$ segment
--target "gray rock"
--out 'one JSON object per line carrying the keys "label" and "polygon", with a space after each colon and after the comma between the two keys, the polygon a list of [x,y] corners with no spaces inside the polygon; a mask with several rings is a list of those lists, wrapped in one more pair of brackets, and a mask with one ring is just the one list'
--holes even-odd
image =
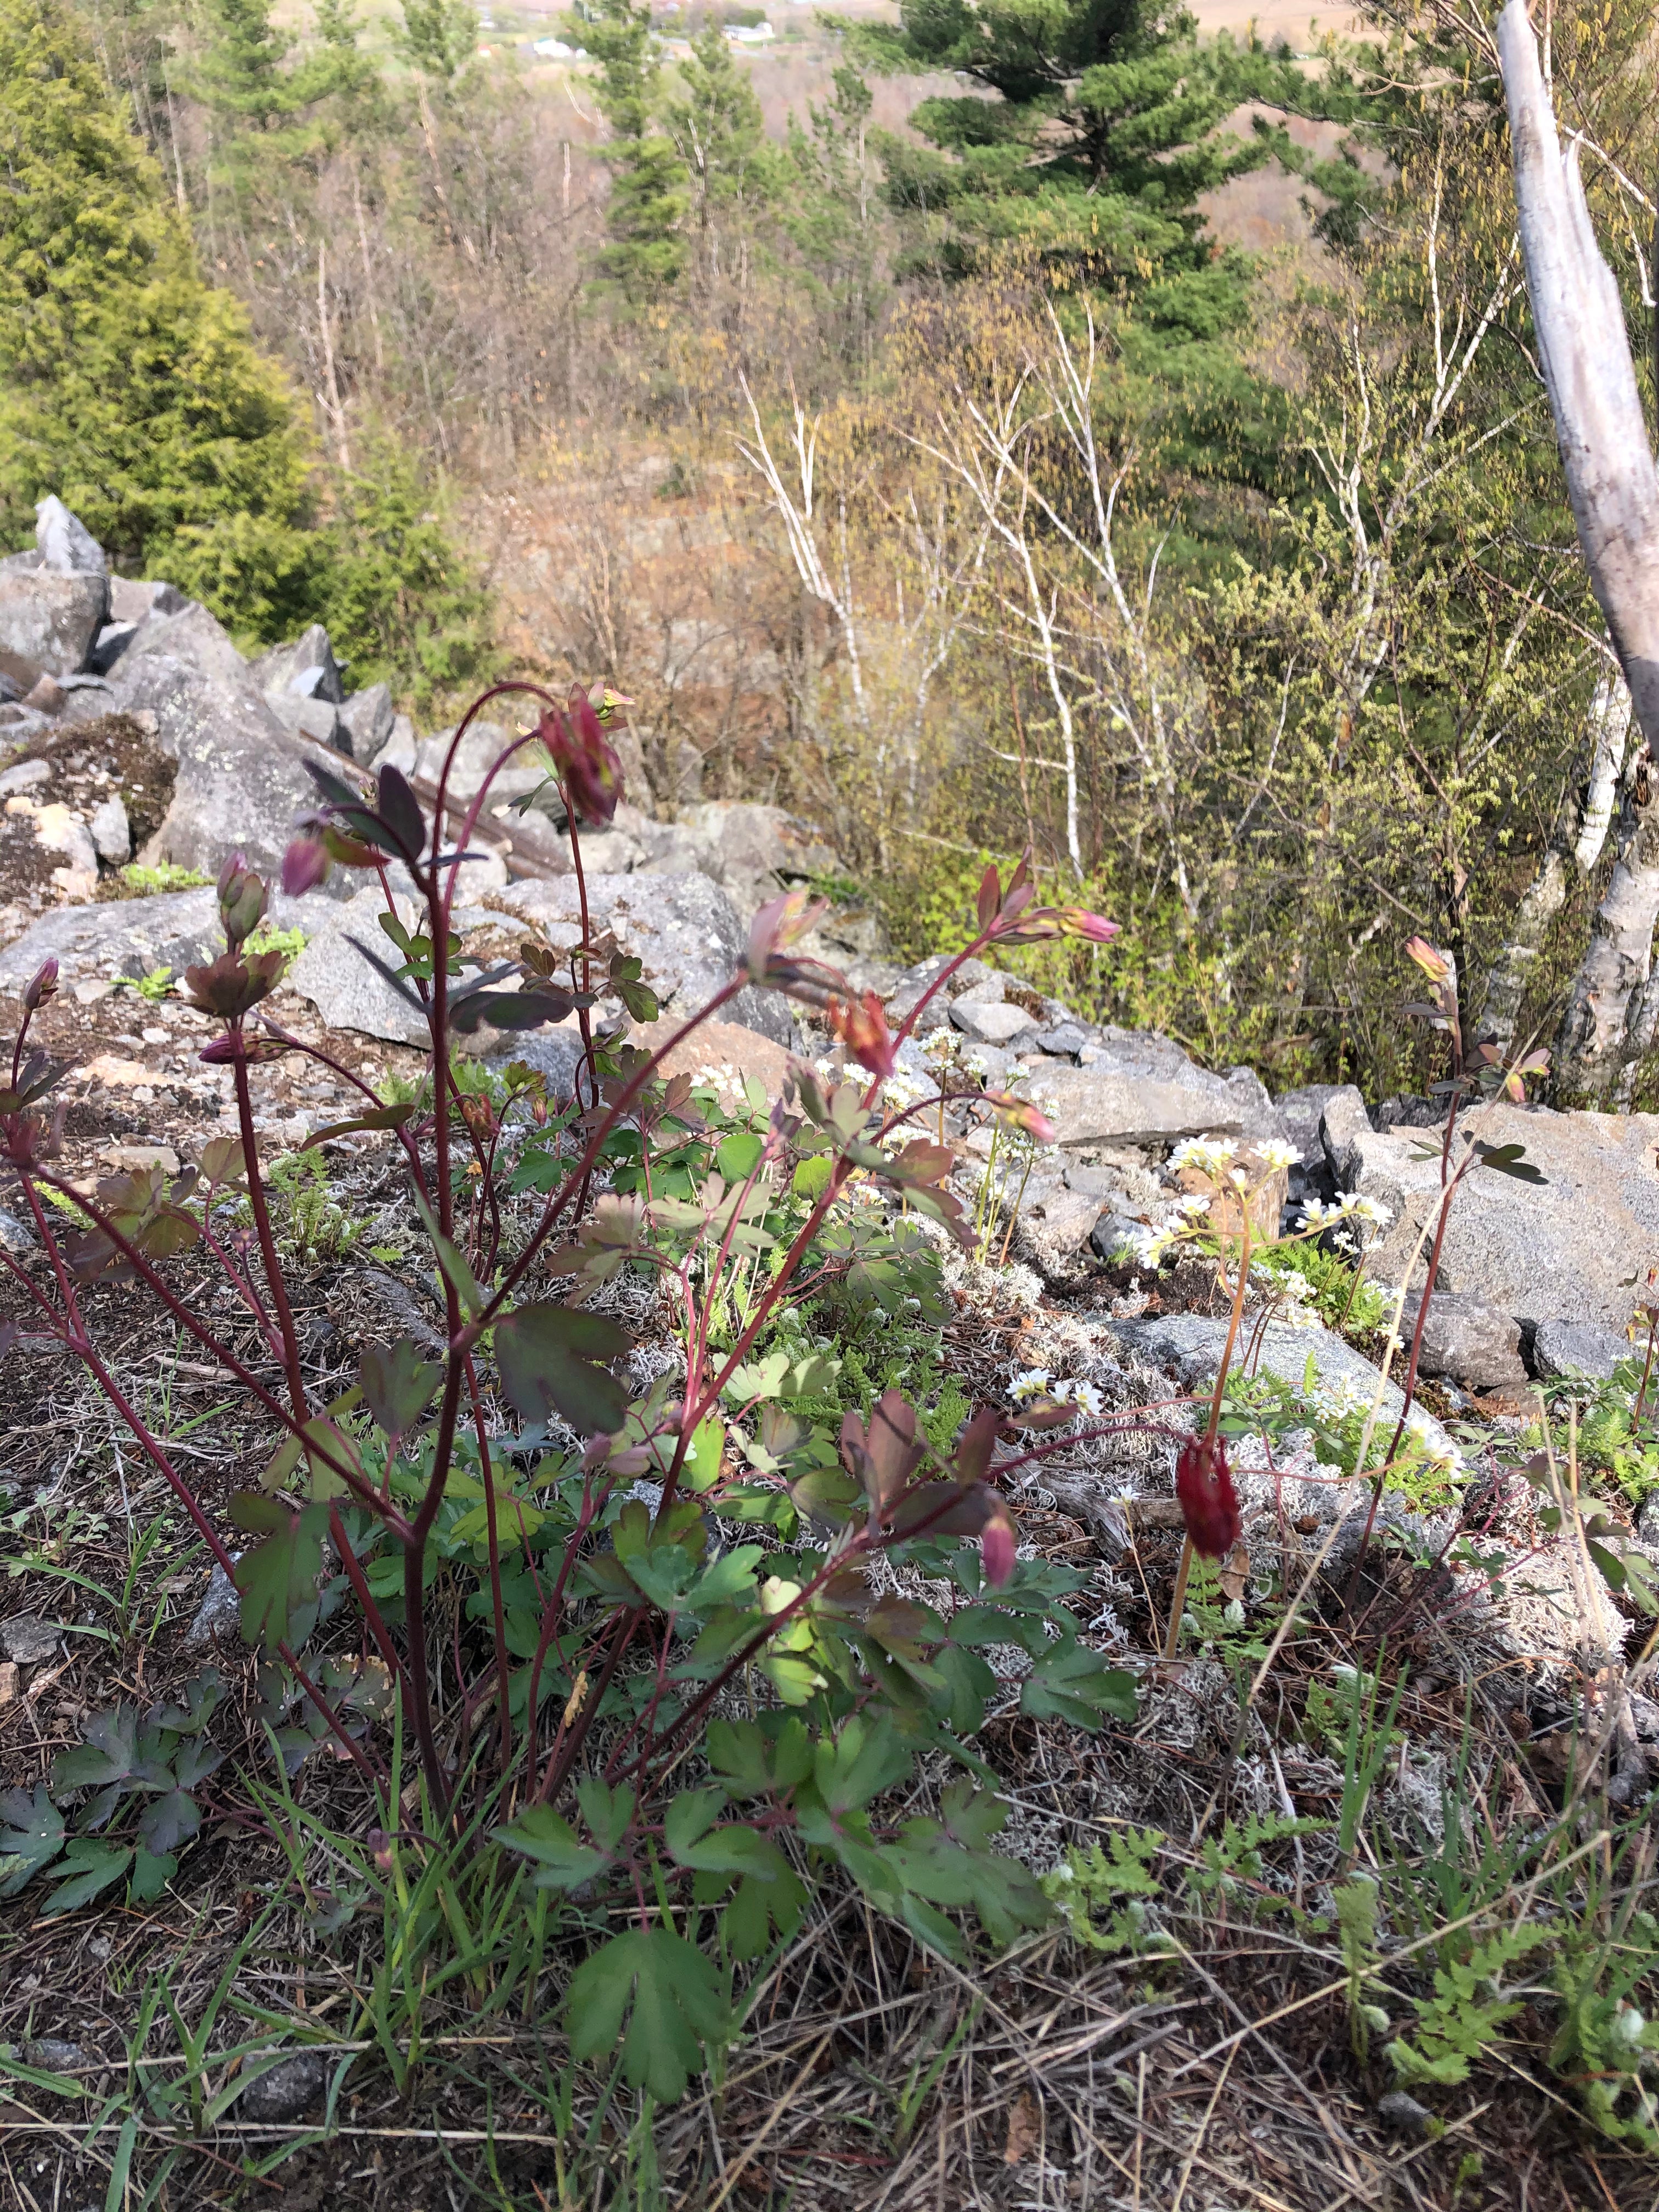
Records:
{"label": "gray rock", "polygon": [[63,807],[53,805],[43,809],[35,823],[36,840],[47,849],[63,854],[65,866],[76,876],[91,878],[94,889],[98,870],[98,855],[87,823],[68,814]]}
{"label": "gray rock", "polygon": [[951,1005],[950,1018],[953,1025],[980,1042],[1006,1047],[1033,1027],[1031,1016],[1018,1006],[960,997]]}
{"label": "gray rock", "polygon": [[1057,1066],[1043,1072],[1042,1091],[1052,1100],[1059,1143],[1069,1148],[1098,1145],[1170,1145],[1185,1137],[1211,1133],[1264,1139],[1281,1136],[1281,1125],[1260,1079],[1241,1068],[1224,1077],[1197,1066],[1175,1042],[1153,1032],[1133,1033],[1109,1027],[1092,1056],[1078,1066]]}
{"label": "gray rock", "polygon": [[1093,1033],[1074,1021],[1065,1021],[1038,1031],[1033,1042],[1045,1054],[1059,1057],[1074,1057],[1088,1044],[1096,1040]]}
{"label": "gray rock", "polygon": [[[975,958],[966,961],[928,1002],[912,1033],[922,1037],[949,1024],[949,1006],[958,996],[981,984],[1002,984],[1001,975],[987,963]],[[887,1009],[889,1022],[896,1026],[911,1015],[943,970],[950,965],[950,957],[939,954],[903,970],[892,993]]]}
{"label": "gray rock", "polygon": [[10,1617],[0,1625],[0,1649],[3,1649],[7,1659],[21,1666],[33,1666],[45,1662],[56,1654],[65,1633],[64,1626],[30,1613]]}
{"label": "gray rock", "polygon": [[84,2047],[75,2041],[62,2038],[47,2036],[30,2039],[24,2044],[23,2055],[26,2063],[46,2071],[69,2073],[84,2069],[93,2063]]}
{"label": "gray rock", "polygon": [[1322,1158],[1321,1125],[1326,1104],[1340,1091],[1352,1086],[1311,1085],[1299,1087],[1276,1097],[1273,1103],[1285,1129],[1286,1139],[1305,1164]]}
{"label": "gray rock", "polygon": [[328,633],[321,624],[313,624],[295,641],[271,648],[252,665],[252,674],[257,685],[267,696],[291,693],[341,704],[346,697],[341,671],[336,661]]}
{"label": "gray rock", "polygon": [[[112,672],[115,706],[125,711],[154,714],[159,744],[179,764],[173,799],[161,827],[140,856],[148,863],[170,861],[212,874],[237,849],[270,880],[276,877],[297,814],[314,805],[316,790],[302,763],[315,748],[289,733],[252,680],[248,669],[228,635],[204,609],[192,603],[178,614],[152,618],[141,627]],[[352,888],[341,870],[331,879],[326,896],[343,898]]]}
{"label": "gray rock", "polygon": [[89,829],[91,839],[99,860],[112,866],[124,866],[130,859],[131,851],[131,830],[125,805],[118,794],[112,794],[101,802],[90,816]]}
{"label": "gray rock", "polygon": [[99,633],[108,618],[108,580],[103,574],[64,574],[40,568],[32,571],[0,574],[0,649],[53,675],[69,674],[82,668]]}
{"label": "gray rock", "polygon": [[[0,951],[0,992],[18,992],[49,957],[59,960],[61,981],[67,988],[82,979],[102,982],[115,977],[138,978],[165,964],[178,975],[186,966],[215,957],[224,944],[215,890],[210,887],[93,905],[60,908],[42,916],[23,935]],[[315,907],[302,917],[299,902],[284,899],[279,892],[272,899],[269,915],[275,927],[285,927],[315,917]]]}
{"label": "gray rock", "polygon": [[[373,967],[356,947],[361,944],[396,966],[398,958],[379,923],[386,902],[377,882],[361,887],[343,906],[312,909],[311,920],[315,932],[288,971],[286,983],[310,1001],[329,1028],[346,1030],[392,1042],[423,1046],[430,1042],[426,1023]],[[416,916],[412,904],[402,915],[413,927]]]}
{"label": "gray rock", "polygon": [[392,738],[396,720],[390,688],[380,682],[350,696],[340,708],[339,719],[349,739],[345,749],[357,763],[365,764],[375,762]]}
{"label": "gray rock", "polygon": [[[599,872],[586,878],[592,927],[613,932],[623,951],[642,961],[643,978],[656,992],[665,1010],[681,1021],[697,1011],[743,966],[747,931],[722,888],[699,874],[657,875]],[[494,906],[533,922],[550,943],[568,946],[580,941],[580,908],[574,879],[520,882],[494,898]],[[793,1037],[789,1003],[778,994],[745,986],[720,1016],[789,1047]]]}
{"label": "gray rock", "polygon": [[775,805],[741,801],[703,801],[683,807],[677,826],[702,845],[708,858],[698,865],[726,889],[745,923],[758,907],[792,883],[837,872],[840,865],[834,849],[816,828]]}
{"label": "gray rock", "polygon": [[291,692],[268,695],[268,705],[290,734],[337,752],[349,753],[349,744],[337,707],[326,699]]}
{"label": "gray rock", "polygon": [[[1420,1358],[1421,1370],[1431,1376],[1446,1376],[1467,1389],[1480,1391],[1526,1382],[1527,1376],[1521,1355],[1521,1332],[1516,1322],[1478,1296],[1445,1291],[1437,1286],[1424,1327]],[[1401,1334],[1407,1348],[1415,1327],[1421,1303],[1420,1293],[1410,1292],[1403,1305]]]}
{"label": "gray rock", "polygon": [[233,2108],[237,2118],[257,2124],[276,2124],[295,2120],[323,2097],[328,2087],[331,2067],[329,2057],[324,2052],[304,2051],[285,2059],[263,2072],[253,2073],[258,2059],[246,2061],[250,2080]]}
{"label": "gray rock", "polygon": [[1133,1250],[1147,1232],[1146,1224],[1122,1212],[1113,1211],[1101,1215],[1091,1231],[1090,1241],[1096,1254],[1104,1261],[1113,1261],[1127,1247]]}
{"label": "gray rock", "polygon": [[[1632,1356],[1632,1344],[1622,1333],[1603,1327],[1554,1318],[1540,1323],[1535,1334],[1532,1353],[1536,1373],[1547,1380],[1577,1374],[1600,1379],[1611,1379],[1619,1362]],[[1634,1356],[1644,1357],[1644,1346],[1638,1346]]]}
{"label": "gray rock", "polygon": [[1064,1168],[1064,1179],[1068,1188],[1093,1197],[1103,1206],[1111,1200],[1121,1199],[1124,1194],[1124,1176],[1121,1169],[1102,1165],[1085,1165],[1079,1163],[1069,1163]]}
{"label": "gray rock", "polygon": [[1397,2089],[1386,2094],[1377,2101],[1377,2113],[1387,2125],[1397,2132],[1416,2136],[1425,2136],[1433,2116],[1427,2108],[1404,2091]]}
{"label": "gray rock", "polygon": [[37,758],[17,763],[0,773],[0,798],[9,797],[48,781],[52,773],[50,763],[44,759]]}
{"label": "gray rock", "polygon": [[[1659,1146],[1659,1115],[1552,1111],[1501,1105],[1482,1109],[1479,1134],[1493,1146],[1518,1143],[1547,1181],[1540,1187],[1484,1169],[1471,1170],[1451,1206],[1437,1281],[1449,1291],[1475,1293],[1524,1322],[1559,1318],[1622,1330],[1632,1310],[1631,1279],[1659,1249],[1659,1180],[1653,1165]],[[1390,1208],[1394,1219],[1374,1251],[1369,1271],[1378,1281],[1400,1280],[1421,1229],[1437,1211],[1440,1197],[1438,1153],[1431,1133],[1400,1129],[1358,1136],[1355,1146],[1358,1189]]]}
{"label": "gray rock", "polygon": [[198,1650],[214,1644],[222,1635],[240,1633],[240,1594],[222,1565],[216,1560],[212,1567],[207,1590],[184,1636],[186,1649]]}
{"label": "gray rock", "polygon": [[[1251,1321],[1245,1340],[1255,1354],[1251,1371],[1266,1371],[1300,1389],[1311,1354],[1317,1383],[1343,1398],[1362,1406],[1369,1404],[1380,1382],[1379,1371],[1364,1356],[1321,1324],[1301,1328]],[[1179,1314],[1112,1321],[1111,1330],[1143,1357],[1177,1375],[1190,1389],[1199,1390],[1212,1383],[1229,1331],[1227,1317]],[[1411,1424],[1433,1454],[1456,1459],[1455,1447],[1440,1424],[1419,1408],[1413,1408]],[[1398,1422],[1404,1395],[1392,1380],[1382,1381],[1380,1413],[1390,1428]],[[1377,1449],[1387,1448],[1384,1435]]]}
{"label": "gray rock", "polygon": [[505,1035],[487,1056],[489,1064],[499,1068],[515,1061],[523,1061],[545,1076],[550,1099],[562,1102],[571,1097],[583,1051],[580,1031],[574,1019],[568,1023],[551,1025],[537,1030]]}
{"label": "gray rock", "polygon": [[61,574],[106,576],[108,567],[102,547],[59,498],[52,494],[36,504],[36,540],[42,571]]}
{"label": "gray rock", "polygon": [[0,1244],[11,1253],[21,1254],[32,1249],[36,1240],[33,1230],[15,1214],[6,1209],[0,1207]]}
{"label": "gray rock", "polygon": [[175,586],[164,581],[129,579],[113,576],[110,579],[110,614],[112,622],[138,626],[152,618],[182,613],[191,602]]}
{"label": "gray rock", "polygon": [[1319,1127],[1320,1143],[1339,1190],[1354,1190],[1359,1170],[1359,1144],[1373,1133],[1370,1120],[1358,1088],[1349,1084],[1334,1090],[1322,1104]]}

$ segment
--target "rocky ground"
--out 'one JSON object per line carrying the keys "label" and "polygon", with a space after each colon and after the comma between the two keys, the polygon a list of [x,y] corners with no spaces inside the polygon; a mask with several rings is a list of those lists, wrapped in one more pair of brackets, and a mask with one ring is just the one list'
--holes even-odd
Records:
{"label": "rocky ground", "polygon": [[[0,563],[0,987],[9,1005],[48,956],[63,986],[35,1036],[71,1066],[63,1139],[74,1177],[191,1162],[231,1125],[228,1074],[198,1060],[210,1024],[171,987],[222,941],[211,878],[234,850],[271,874],[312,789],[306,763],[396,763],[433,806],[448,733],[420,736],[380,687],[351,695],[320,629],[249,664],[212,617],[163,584],[115,579],[74,517],[46,501],[37,546]],[[1365,1282],[1397,1285],[1440,1189],[1435,1112],[1428,1100],[1365,1101],[1350,1086],[1271,1095],[1251,1071],[1205,1069],[1167,1038],[1100,1028],[977,960],[958,970],[901,1051],[896,1097],[949,1081],[955,1189],[982,1228],[975,1257],[951,1259],[945,1359],[963,1389],[1014,1406],[1035,1376],[1102,1414],[1149,1407],[1178,1430],[1215,1377],[1226,1334],[1226,1284],[1177,1237],[1192,1192],[1182,1140],[1218,1137],[1254,1159],[1292,1156],[1267,1194],[1267,1239],[1326,1207],[1370,1234]],[[1610,1802],[1639,1807],[1659,1746],[1638,1586],[1588,1580],[1571,1531],[1542,1520],[1522,1468],[1545,1389],[1575,1376],[1588,1405],[1627,1355],[1640,1278],[1659,1256],[1659,1118],[1483,1108],[1488,1142],[1522,1145],[1542,1183],[1478,1173],[1452,1214],[1424,1344],[1410,1486],[1392,1485],[1381,1518],[1390,1545],[1371,1594],[1417,1670],[1395,1796],[1397,1833],[1447,1786],[1446,1749],[1479,1708],[1480,1785],[1522,1826],[1562,1800],[1561,1744],[1587,1668],[1620,1684]],[[1139,2060],[1133,2129],[1104,2124],[1099,2185],[1062,2172],[1045,2197],[1032,2069],[1059,1967],[1048,1954],[987,2015],[999,2150],[985,2197],[845,2187],[869,2137],[855,2096],[825,2095],[811,2179],[851,2203],[1025,2203],[1033,2155],[1040,2202],[1142,2203],[1171,2203],[1203,2172],[1211,2203],[1446,2203],[1476,2183],[1410,2118],[1389,2117],[1322,2030],[1266,2064],[1218,2064],[1210,2029],[1188,2021]],[[94,1701],[111,1637],[105,1609],[67,1596],[66,1566],[104,1589],[155,1500],[137,1469],[115,1496],[79,1497],[71,1480],[95,1417],[70,1364],[9,1358],[0,1388],[9,1431],[0,1516],[15,1549],[0,1595],[0,1780],[30,1780]],[[1357,1407],[1405,1417],[1373,1307],[1335,1309],[1298,1274],[1264,1275],[1249,1311],[1237,1370],[1279,1409],[1236,1445],[1249,1551],[1233,1601],[1356,1559],[1358,1521],[1340,1459]],[[584,848],[594,917],[637,956],[669,1018],[691,1012],[740,964],[750,914],[782,885],[835,878],[837,860],[817,830],[768,805],[699,802],[665,820],[631,800]],[[1018,1848],[1049,1864],[1074,1819],[1091,1832],[1139,1820],[1184,1832],[1241,1758],[1262,1816],[1322,1817],[1342,1797],[1340,1762],[1280,1741],[1248,1712],[1220,1630],[1178,1699],[1160,1688],[1134,1735],[1084,1753],[1062,1733],[1023,1741]],[[325,1048],[339,1075],[295,1051],[260,1071],[258,1127],[272,1158],[290,1155],[356,1099],[344,1075],[413,1082],[422,1064],[409,1014],[352,941],[377,942],[378,895],[341,870],[321,893],[272,901],[268,925],[294,957],[269,1012],[298,1041]],[[1177,1546],[1167,1444],[1142,1426],[1062,1451],[1018,1495],[1026,1544],[1088,1571],[1098,1645],[1143,1654],[1158,1643]],[[430,1330],[416,1247],[388,1138],[369,1132],[329,1140],[303,1275],[306,1358],[319,1382],[347,1377],[377,1334]],[[544,815],[507,811],[510,779],[478,824],[455,923],[470,969],[532,937],[554,947],[576,942],[578,909],[566,836]],[[18,1927],[0,2032],[109,2059],[125,2032],[118,1942],[154,1964],[155,1932],[119,1928],[70,1954],[57,1924]],[[779,998],[749,988],[680,1060],[729,1097],[829,1048]],[[202,1562],[138,1577],[153,1613],[136,1665],[156,1693],[213,1650],[228,1673],[242,1664]],[[129,1359],[200,1424],[204,1498],[234,1486],[257,1444],[188,1347],[136,1319]],[[904,1017],[943,963],[898,968],[871,915],[843,906],[822,923],[815,949]],[[363,2112],[380,2166],[367,2181],[323,2154],[304,2183],[356,2204],[427,2202],[393,2158],[395,2099]],[[1659,1565],[1658,1468],[1598,1494],[1615,1555]],[[1189,2070],[1225,2120],[1209,2139],[1245,2143],[1275,2096],[1296,2107],[1267,2168],[1194,2132],[1180,2080]],[[1023,1091],[1053,1121],[1054,1146],[1010,1151],[971,1099],[980,1086]],[[526,1056],[568,1091],[578,1048],[569,1027],[478,1041],[488,1066]],[[1482,2202],[1514,2203],[1534,2120],[1511,2084],[1493,2091],[1502,2186]],[[1085,1974],[1056,2004],[1082,2039],[1133,1992]],[[451,770],[450,799],[464,808],[510,731],[478,725]],[[824,1983],[807,2013],[874,2081],[903,2040],[855,2052]],[[204,1956],[228,1958],[241,1924],[236,1875],[216,1891]],[[241,2116],[279,2130],[311,2110],[320,2085],[307,2075],[286,2104]],[[969,2124],[951,2148],[941,2119],[936,2172],[974,2170]],[[1425,2149],[1421,2187],[1389,2181],[1401,2139]],[[1334,1602],[1292,1661],[1316,1671]],[[27,1259],[32,1232],[8,1211],[0,1237]],[[1221,2018],[1250,1974],[1230,1953]],[[902,2137],[882,2172],[908,2175],[913,2150]],[[1329,1877],[1314,1842],[1296,1883]],[[775,2159],[769,2189],[809,2179]],[[473,2109],[456,2088],[441,2124]]]}

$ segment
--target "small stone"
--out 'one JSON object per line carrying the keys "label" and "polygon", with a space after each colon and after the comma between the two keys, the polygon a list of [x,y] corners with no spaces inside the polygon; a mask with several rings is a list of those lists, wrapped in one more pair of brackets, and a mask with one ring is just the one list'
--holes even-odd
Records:
{"label": "small stone", "polygon": [[296,2118],[325,2094],[329,2078],[329,2059],[322,2052],[302,2052],[283,2061],[252,2080],[234,2106],[237,2118],[256,2123],[283,2123]]}
{"label": "small stone", "polygon": [[132,842],[131,825],[122,799],[114,793],[101,802],[93,813],[88,825],[92,842],[100,860],[112,866],[124,866],[131,858]]}
{"label": "small stone", "polygon": [[17,763],[0,774],[0,798],[8,797],[27,790],[48,781],[52,771],[48,761],[37,758]]}
{"label": "small stone", "polygon": [[113,982],[106,979],[84,979],[75,983],[73,994],[77,1003],[85,1006],[96,1004],[112,995],[116,987]]}
{"label": "small stone", "polygon": [[64,1633],[62,1624],[47,1621],[39,1615],[25,1614],[12,1617],[0,1626],[0,1644],[9,1659],[23,1667],[42,1663],[56,1654]]}
{"label": "small stone", "polygon": [[35,1242],[33,1231],[16,1215],[3,1208],[0,1208],[0,1244],[10,1251],[20,1252],[31,1249]]}
{"label": "small stone", "polygon": [[33,2039],[24,2043],[23,2054],[26,2063],[45,2071],[69,2073],[85,2068],[92,2063],[83,2047],[73,2040],[49,2036]]}
{"label": "small stone", "polygon": [[1388,2126],[1398,2132],[1416,2136],[1425,2134],[1433,2117],[1429,2110],[1403,2090],[1393,2090],[1381,2098],[1377,2106],[1378,2115]]}
{"label": "small stone", "polygon": [[1035,1042],[1039,1049],[1048,1054],[1058,1057],[1075,1057],[1091,1042],[1090,1033],[1074,1022],[1063,1022],[1037,1033]]}
{"label": "small stone", "polygon": [[959,999],[950,1006],[950,1020],[957,1029],[981,1042],[1003,1047],[1032,1027],[1031,1017],[1020,1007],[1005,1003]]}
{"label": "small stone", "polygon": [[216,1561],[212,1568],[207,1591],[185,1635],[186,1649],[197,1649],[214,1644],[222,1634],[239,1631],[241,1595],[222,1566]]}
{"label": "small stone", "polygon": [[1138,1253],[1140,1240],[1147,1233],[1146,1224],[1119,1212],[1108,1212],[1097,1220],[1091,1234],[1090,1243],[1100,1259],[1109,1261],[1119,1257],[1126,1247]]}
{"label": "small stone", "polygon": [[60,713],[68,695],[53,676],[48,673],[42,673],[21,703],[48,716]]}
{"label": "small stone", "polygon": [[171,1146],[132,1144],[110,1146],[99,1153],[100,1161],[119,1173],[145,1172],[154,1167],[161,1167],[167,1175],[176,1175],[179,1170],[179,1160],[177,1153]]}
{"label": "small stone", "polygon": [[[1448,1376],[1468,1389],[1480,1390],[1525,1383],[1527,1377],[1520,1354],[1519,1324],[1476,1295],[1437,1290],[1430,1304],[1421,1341],[1421,1368],[1427,1375]],[[1408,1344],[1422,1304],[1419,1293],[1407,1294],[1402,1311],[1402,1332]]]}

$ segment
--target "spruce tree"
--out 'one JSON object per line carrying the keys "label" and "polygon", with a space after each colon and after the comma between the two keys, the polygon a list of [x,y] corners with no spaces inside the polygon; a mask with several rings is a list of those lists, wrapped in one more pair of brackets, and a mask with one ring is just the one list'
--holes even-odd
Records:
{"label": "spruce tree", "polygon": [[852,49],[880,69],[955,71],[981,88],[978,94],[925,99],[909,118],[927,145],[886,138],[882,148],[894,204],[927,218],[926,258],[948,270],[975,266],[988,241],[1018,236],[1077,264],[1083,276],[1132,287],[1162,283],[1171,317],[1203,334],[1243,307],[1238,279],[1213,264],[1199,198],[1269,158],[1266,135],[1243,141],[1220,126],[1247,100],[1278,101],[1287,82],[1300,82],[1284,53],[1270,54],[1257,40],[1200,40],[1192,15],[1170,0],[1049,0],[1040,8],[1003,0],[902,0],[899,26],[858,26],[848,34]]}
{"label": "spruce tree", "polygon": [[[59,0],[0,0],[0,534],[12,545],[30,535],[35,501],[58,492],[128,571],[166,574],[253,634],[276,635],[295,621],[311,593],[306,510],[309,448],[303,420],[283,372],[257,352],[240,303],[207,285],[160,172],[86,52],[76,23]],[[226,584],[233,574],[251,595],[232,602]]]}
{"label": "spruce tree", "polygon": [[606,216],[608,238],[598,258],[607,287],[636,307],[672,289],[685,269],[686,245],[682,229],[690,198],[686,167],[673,141],[655,126],[661,70],[653,47],[649,6],[645,0],[597,0],[586,16],[563,18],[566,36],[584,45],[601,67],[594,97],[613,134],[605,155],[613,176]]}

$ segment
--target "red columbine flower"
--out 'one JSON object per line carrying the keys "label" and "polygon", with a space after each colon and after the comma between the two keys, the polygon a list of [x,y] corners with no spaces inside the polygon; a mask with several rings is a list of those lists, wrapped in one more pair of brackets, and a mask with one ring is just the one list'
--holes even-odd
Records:
{"label": "red columbine flower", "polygon": [[574,811],[586,823],[601,828],[611,823],[623,788],[621,764],[586,695],[578,688],[571,692],[568,712],[544,711],[536,734],[548,752]]}
{"label": "red columbine flower", "polygon": [[291,841],[284,851],[281,878],[283,891],[289,897],[298,897],[323,884],[330,872],[330,854],[321,836],[301,836]]}
{"label": "red columbine flower", "polygon": [[1176,1463],[1176,1491],[1189,1539],[1197,1553],[1213,1559],[1223,1559],[1231,1551],[1241,1533],[1242,1517],[1220,1438],[1194,1437],[1183,1443]]}
{"label": "red columbine flower", "polygon": [[26,987],[23,994],[23,1006],[31,1012],[48,1003],[57,994],[59,975],[59,963],[56,957],[49,957],[36,972]]}
{"label": "red columbine flower", "polygon": [[895,1046],[881,1002],[873,992],[866,992],[860,1000],[845,1000],[831,996],[826,1009],[826,1018],[832,1030],[861,1066],[884,1079],[892,1074],[895,1065]]}

